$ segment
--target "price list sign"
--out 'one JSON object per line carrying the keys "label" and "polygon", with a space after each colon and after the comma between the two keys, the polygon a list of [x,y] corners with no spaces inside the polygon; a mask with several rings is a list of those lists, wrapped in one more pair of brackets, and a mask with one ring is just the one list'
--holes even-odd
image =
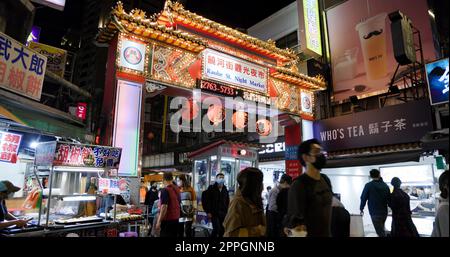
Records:
{"label": "price list sign", "polygon": [[15,134],[13,133],[0,131],[0,161],[12,163],[16,163],[17,161],[17,157],[22,136],[19,134]]}

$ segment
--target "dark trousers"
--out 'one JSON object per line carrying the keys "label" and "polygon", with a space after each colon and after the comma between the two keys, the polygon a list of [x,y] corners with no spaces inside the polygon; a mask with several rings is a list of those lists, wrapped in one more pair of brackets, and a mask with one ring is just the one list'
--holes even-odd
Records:
{"label": "dark trousers", "polygon": [[152,235],[151,234],[151,233],[153,226],[154,217],[148,217],[148,221],[149,227],[150,228],[148,232],[148,236]]}
{"label": "dark trousers", "polygon": [[387,218],[387,216],[383,215],[371,215],[372,222],[378,236],[379,237],[386,237],[385,226],[385,222]]}
{"label": "dark trousers", "polygon": [[268,210],[267,213],[267,229],[266,233],[268,237],[279,237],[280,235],[278,229],[279,226],[278,221],[279,223],[278,217],[278,213],[273,211]]}
{"label": "dark trousers", "polygon": [[161,226],[160,237],[177,237],[178,231],[178,220],[172,220],[168,221],[163,221],[161,222]]}
{"label": "dark trousers", "polygon": [[211,237],[223,237],[224,232],[224,228],[223,224],[225,217],[219,215],[217,216],[212,216],[211,221],[213,226],[213,230],[211,234]]}
{"label": "dark trousers", "polygon": [[188,221],[184,222],[180,222],[178,226],[178,237],[184,237],[188,238],[193,237],[192,223],[194,223],[191,221]]}

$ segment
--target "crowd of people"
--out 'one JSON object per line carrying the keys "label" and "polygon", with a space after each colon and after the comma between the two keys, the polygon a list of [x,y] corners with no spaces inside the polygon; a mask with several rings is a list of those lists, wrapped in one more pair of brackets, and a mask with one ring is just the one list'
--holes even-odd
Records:
{"label": "crowd of people", "polygon": [[[299,146],[298,157],[300,162],[305,168],[305,172],[294,180],[287,174],[282,175],[279,182],[272,188],[267,188],[267,193],[263,195],[263,174],[259,169],[250,167],[243,170],[237,175],[238,189],[230,202],[229,192],[224,182],[224,173],[217,173],[214,184],[202,193],[201,198],[203,209],[212,225],[212,237],[350,237],[351,215],[340,200],[339,195],[334,193],[331,181],[321,170],[325,167],[327,159],[318,140],[312,139],[304,142]],[[362,191],[360,209],[363,216],[366,203],[376,234],[380,237],[418,237],[419,233],[411,217],[410,196],[401,189],[402,182],[397,176],[391,180],[392,192],[382,178],[379,170],[373,168],[370,172],[371,181],[367,183]],[[156,187],[152,187],[146,197],[146,203],[151,209],[149,219],[154,225],[150,232],[151,236],[188,237],[194,236],[192,227],[197,200],[196,194],[186,176],[182,175],[174,182],[173,175],[167,172],[164,176],[164,187],[158,194]],[[439,185],[441,193],[440,203],[436,215],[432,236],[448,236],[448,169],[439,177]],[[388,235],[385,229],[385,223],[388,216],[388,207],[392,212],[392,226]]]}
{"label": "crowd of people", "polygon": [[[303,174],[294,179],[285,173],[276,185],[263,197],[263,174],[258,168],[248,167],[239,172],[237,176],[237,189],[231,201],[223,173],[218,173],[213,184],[201,193],[201,204],[213,229],[210,237],[350,237],[351,216],[339,199],[339,195],[335,194],[330,179],[320,171],[325,167],[327,159],[319,141],[312,139],[304,142],[298,148],[298,158],[305,170]],[[173,173],[164,173],[163,178],[164,187],[159,192],[155,186],[151,186],[145,197],[145,203],[148,207],[148,220],[151,228],[147,235],[155,237],[194,237],[193,225],[197,208],[197,197],[188,176],[182,175],[174,179]],[[382,178],[379,170],[373,168],[370,172],[371,181],[366,184],[362,191],[360,209],[362,216],[367,203],[372,222],[378,237],[386,237],[385,223],[388,216],[388,207],[392,212],[392,223],[389,236],[396,237],[418,237],[419,233],[411,217],[410,196],[401,189],[402,180],[395,176],[390,182],[393,188],[392,192]],[[449,237],[448,169],[439,176],[440,196],[432,233],[433,237]],[[0,181],[0,229],[14,225],[18,227],[26,226],[27,221],[16,218],[8,212],[5,200],[21,189],[7,181]]]}

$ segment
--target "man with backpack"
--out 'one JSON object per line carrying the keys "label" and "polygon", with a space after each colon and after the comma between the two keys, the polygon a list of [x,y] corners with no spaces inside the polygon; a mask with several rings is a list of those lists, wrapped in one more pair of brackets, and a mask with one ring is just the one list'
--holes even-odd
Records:
{"label": "man with backpack", "polygon": [[204,211],[207,213],[208,217],[211,221],[213,226],[213,230],[210,237],[223,237],[224,232],[224,228],[223,223],[227,214],[230,200],[229,195],[227,188],[224,184],[225,178],[223,173],[218,173],[216,176],[216,180],[214,184],[209,186],[207,190],[202,193],[202,203]]}

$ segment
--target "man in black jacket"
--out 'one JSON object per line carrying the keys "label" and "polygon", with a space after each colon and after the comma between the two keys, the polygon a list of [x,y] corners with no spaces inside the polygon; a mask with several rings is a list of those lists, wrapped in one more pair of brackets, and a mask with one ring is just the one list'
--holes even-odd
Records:
{"label": "man in black jacket", "polygon": [[207,190],[207,199],[206,203],[202,203],[203,207],[212,223],[213,229],[211,237],[223,237],[224,231],[223,223],[227,213],[230,201],[229,196],[228,190],[224,184],[225,178],[223,173],[218,173],[216,176],[216,180],[214,184],[209,186]]}
{"label": "man in black jacket", "polygon": [[306,167],[306,171],[294,180],[290,188],[288,195],[288,204],[287,213],[285,221],[285,233],[294,236],[323,237],[331,237],[331,214],[332,192],[326,181],[326,175],[320,173],[326,163],[326,159],[319,141],[315,139],[311,139],[303,142],[299,147],[298,154],[302,166]]}

